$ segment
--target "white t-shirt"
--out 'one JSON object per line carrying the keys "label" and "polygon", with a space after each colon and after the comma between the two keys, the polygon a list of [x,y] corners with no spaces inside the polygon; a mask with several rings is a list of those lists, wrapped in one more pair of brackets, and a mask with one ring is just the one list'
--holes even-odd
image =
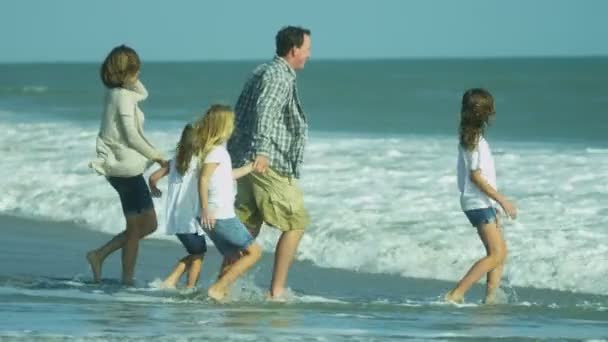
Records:
{"label": "white t-shirt", "polygon": [[168,192],[166,206],[166,233],[171,235],[178,233],[194,233],[203,234],[198,218],[200,215],[200,202],[198,190],[198,180],[200,173],[197,156],[192,156],[188,169],[183,176],[177,171],[175,163],[175,156],[170,162],[170,169],[168,177]]}
{"label": "white t-shirt", "polygon": [[472,181],[470,176],[471,171],[480,170],[483,178],[495,189],[497,189],[496,174],[494,162],[489,145],[483,136],[480,136],[478,144],[473,151],[465,150],[459,143],[458,169],[458,185],[461,195],[460,199],[462,210],[467,210],[478,209],[497,206],[496,202],[480,190]]}
{"label": "white t-shirt", "polygon": [[209,187],[208,201],[209,209],[216,219],[223,219],[232,218],[236,216],[234,208],[235,197],[236,193],[235,184],[232,172],[232,165],[230,156],[224,144],[213,148],[205,158],[204,163],[217,163],[219,164],[211,177]]}

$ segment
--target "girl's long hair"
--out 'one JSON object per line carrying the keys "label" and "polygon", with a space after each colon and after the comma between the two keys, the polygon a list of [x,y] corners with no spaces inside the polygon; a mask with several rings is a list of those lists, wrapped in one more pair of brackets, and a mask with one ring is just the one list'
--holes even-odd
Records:
{"label": "girl's long hair", "polygon": [[461,115],[459,129],[459,142],[462,147],[467,150],[473,150],[477,146],[480,136],[484,135],[485,131],[490,119],[495,113],[493,96],[487,90],[480,88],[474,88],[466,91],[463,96],[462,100]]}
{"label": "girl's long hair", "polygon": [[201,163],[202,163],[208,154],[214,147],[222,144],[228,141],[234,129],[234,113],[230,106],[216,104],[211,106],[202,118],[198,121],[196,129],[198,155]]}
{"label": "girl's long hair", "polygon": [[193,125],[189,123],[184,127],[182,132],[181,137],[176,147],[176,152],[175,165],[176,169],[180,175],[184,175],[188,169],[191,160],[196,151],[197,147],[195,130]]}

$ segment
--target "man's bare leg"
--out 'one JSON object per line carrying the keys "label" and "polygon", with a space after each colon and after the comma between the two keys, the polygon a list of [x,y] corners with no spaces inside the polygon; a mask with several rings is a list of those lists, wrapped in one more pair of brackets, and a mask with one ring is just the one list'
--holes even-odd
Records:
{"label": "man's bare leg", "polygon": [[278,299],[284,294],[288,273],[299,244],[305,230],[290,230],[282,233],[277,243],[275,253],[275,257],[272,281],[271,285],[270,294],[270,299]]}

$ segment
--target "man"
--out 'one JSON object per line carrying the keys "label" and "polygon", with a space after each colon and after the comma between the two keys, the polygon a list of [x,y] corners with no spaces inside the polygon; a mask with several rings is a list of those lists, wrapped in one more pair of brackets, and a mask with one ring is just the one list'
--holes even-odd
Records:
{"label": "man", "polygon": [[254,236],[258,235],[263,222],[282,231],[276,246],[272,281],[269,295],[273,299],[279,299],[284,293],[288,272],[309,219],[304,205],[302,193],[296,181],[300,176],[303,154],[308,130],[306,117],[301,105],[296,86],[296,70],[301,70],[310,56],[311,39],[309,30],[298,27],[288,26],[280,30],[276,36],[276,55],[273,60],[256,68],[244,86],[235,108],[235,131],[228,145],[235,168],[253,160],[254,172],[238,180],[238,191],[235,205],[238,216]]}

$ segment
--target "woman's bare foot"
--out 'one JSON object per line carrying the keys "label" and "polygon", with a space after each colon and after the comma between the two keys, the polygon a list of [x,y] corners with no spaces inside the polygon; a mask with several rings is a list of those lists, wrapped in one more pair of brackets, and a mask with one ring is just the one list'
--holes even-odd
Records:
{"label": "woman's bare foot", "polygon": [[444,296],[444,300],[449,303],[460,304],[462,304],[464,301],[464,297],[461,295],[455,294],[453,290],[451,291],[450,291]]}
{"label": "woman's bare foot", "polygon": [[218,301],[222,301],[225,298],[226,294],[226,290],[221,288],[221,287],[216,284],[213,284],[208,290],[208,296],[214,300]]}
{"label": "woman's bare foot", "polygon": [[102,262],[97,255],[96,251],[91,251],[87,253],[86,257],[90,265],[93,274],[93,278],[94,282],[99,283],[101,280],[101,278]]}

